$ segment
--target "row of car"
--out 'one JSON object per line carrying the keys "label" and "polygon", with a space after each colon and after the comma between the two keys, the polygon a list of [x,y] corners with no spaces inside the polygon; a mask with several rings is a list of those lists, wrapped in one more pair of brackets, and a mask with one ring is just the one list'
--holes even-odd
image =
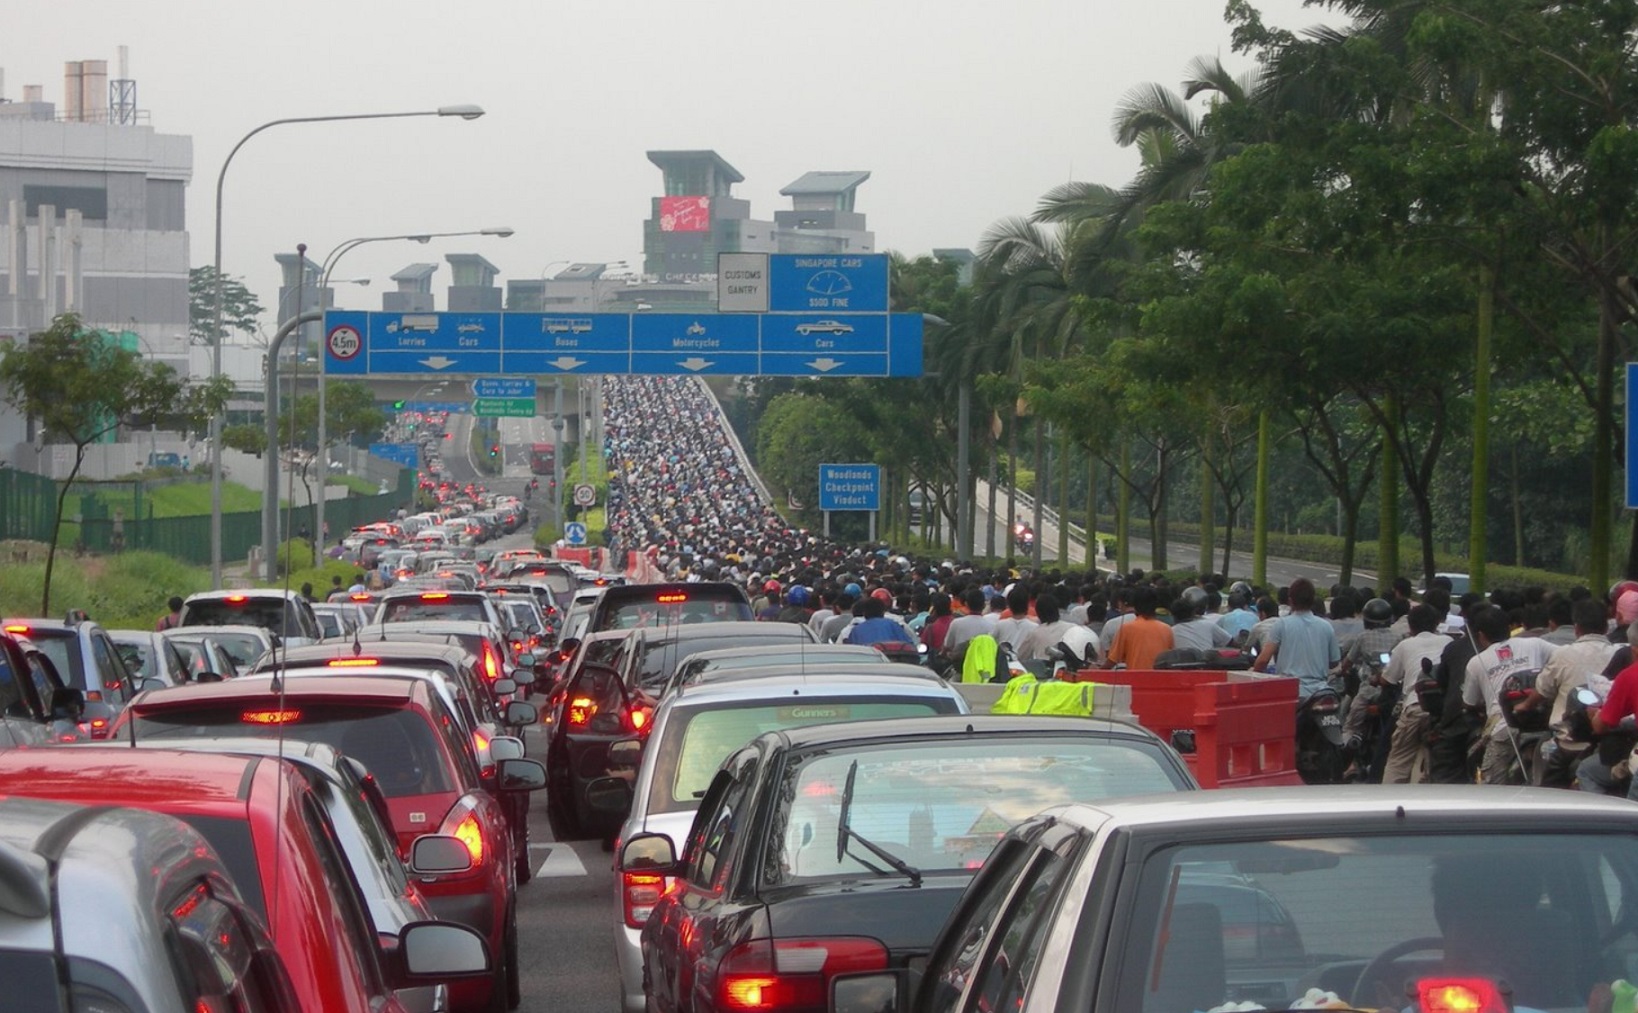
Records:
{"label": "row of car", "polygon": [[915,666],[888,664],[874,650],[813,644],[799,629],[743,622],[736,605],[702,610],[697,603],[732,594],[697,584],[615,591],[575,644],[547,707],[547,768],[553,824],[569,835],[612,838],[617,858],[612,906],[624,1010],[851,1012],[1115,1009],[1137,1013],[1271,1009],[1418,1009],[1427,1013],[1603,1009],[1600,998],[1638,979],[1638,807],[1622,801],[1494,787],[1379,787],[1336,798],[1316,788],[1201,791],[1172,747],[1137,725],[1098,719],[969,715],[961,693]]}

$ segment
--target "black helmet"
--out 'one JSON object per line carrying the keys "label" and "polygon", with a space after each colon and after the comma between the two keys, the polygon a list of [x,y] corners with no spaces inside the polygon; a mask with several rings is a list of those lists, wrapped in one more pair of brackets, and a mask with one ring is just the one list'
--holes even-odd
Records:
{"label": "black helmet", "polygon": [[1378,628],[1390,625],[1394,621],[1393,609],[1389,602],[1381,598],[1373,598],[1364,605],[1362,612],[1364,623],[1367,628]]}

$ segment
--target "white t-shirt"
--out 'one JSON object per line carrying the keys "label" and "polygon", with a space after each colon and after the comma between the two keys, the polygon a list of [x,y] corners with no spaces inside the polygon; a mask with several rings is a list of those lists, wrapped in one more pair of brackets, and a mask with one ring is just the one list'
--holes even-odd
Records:
{"label": "white t-shirt", "polygon": [[1533,671],[1541,672],[1559,648],[1538,638],[1518,637],[1492,644],[1469,661],[1462,690],[1464,703],[1471,707],[1484,706],[1488,720],[1493,723],[1490,736],[1493,740],[1507,739],[1507,728],[1501,714],[1499,695],[1503,683],[1509,675]]}
{"label": "white t-shirt", "polygon": [[1422,662],[1425,657],[1437,666],[1444,650],[1452,643],[1451,637],[1435,632],[1423,632],[1402,640],[1394,646],[1381,676],[1383,684],[1402,686],[1405,711],[1412,713],[1422,713],[1420,702],[1414,690],[1415,685],[1422,677]]}

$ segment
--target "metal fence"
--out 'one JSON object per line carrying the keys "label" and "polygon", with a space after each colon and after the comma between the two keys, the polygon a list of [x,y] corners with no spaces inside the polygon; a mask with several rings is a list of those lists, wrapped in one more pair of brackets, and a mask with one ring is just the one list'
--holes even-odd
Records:
{"label": "metal fence", "polygon": [[[65,500],[62,547],[104,553],[138,549],[156,551],[190,563],[202,565],[210,563],[210,515],[155,517],[148,498],[149,482],[76,482]],[[10,469],[0,469],[0,539],[50,541],[59,483],[46,477]],[[344,532],[356,526],[392,516],[401,508],[411,509],[415,491],[415,472],[403,470],[395,491],[373,496],[353,497],[326,502],[326,519],[333,532]],[[225,512],[222,519],[222,553],[225,561],[241,560],[261,541],[260,512]],[[314,509],[306,505],[279,513],[280,529],[288,539],[290,533],[313,529]],[[162,480],[156,484],[174,484],[174,480]]]}

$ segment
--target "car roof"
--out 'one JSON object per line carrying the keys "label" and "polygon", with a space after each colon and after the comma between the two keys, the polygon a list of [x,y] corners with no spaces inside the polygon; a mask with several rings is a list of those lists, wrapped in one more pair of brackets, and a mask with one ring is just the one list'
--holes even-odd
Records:
{"label": "car roof", "polygon": [[305,601],[298,591],[275,588],[259,587],[261,588],[227,589],[199,592],[188,596],[184,601],[184,605],[202,601],[224,600],[238,595],[248,598],[279,598],[288,601]]}
{"label": "car roof", "polygon": [[741,667],[703,670],[695,673],[689,685],[717,685],[791,677],[806,677],[817,682],[831,681],[846,676],[889,681],[896,685],[904,681],[922,682],[940,682],[939,676],[930,669],[919,666],[887,661],[884,656],[878,663],[849,663],[828,665],[821,657],[804,663],[774,663],[761,667]]}
{"label": "car roof", "polygon": [[196,626],[174,627],[160,631],[161,635],[184,637],[207,636],[216,633],[225,633],[249,635],[270,643],[272,636],[271,631],[264,627],[250,624],[205,624]]}
{"label": "car roof", "polygon": [[[54,619],[27,617],[9,617],[0,620],[0,626],[28,626],[32,630],[47,631],[57,633],[96,628],[101,628],[99,624],[89,620],[72,623],[59,619]],[[27,637],[27,633],[15,634]]]}
{"label": "car roof", "polygon": [[[987,736],[1013,734],[1076,735],[1090,739],[1097,737],[1159,743],[1158,737],[1140,726],[1121,721],[1099,718],[969,714],[921,717],[807,726],[768,733],[780,737],[791,749],[802,750],[883,740],[966,734]],[[904,687],[923,685],[908,680]]]}
{"label": "car roof", "polygon": [[697,639],[719,639],[738,636],[762,640],[782,640],[811,643],[811,631],[801,624],[763,622],[751,620],[728,620],[720,621],[640,627],[633,628],[646,640],[664,642],[684,642]]}
{"label": "car roof", "polygon": [[[696,666],[716,660],[728,660],[746,657],[758,657],[766,655],[769,649],[767,645],[746,646],[748,647],[718,648],[694,653],[688,660]],[[873,655],[879,659],[883,657],[880,652],[871,646],[822,643],[808,643],[803,650],[804,656],[810,651],[816,659],[840,656],[862,656]]]}
{"label": "car roof", "polygon": [[116,745],[86,744],[71,748],[15,750],[0,753],[0,776],[26,782],[22,794],[49,793],[52,797],[88,803],[116,804],[127,794],[135,803],[243,814],[249,791],[251,770],[259,758],[163,749],[144,750],[139,762],[134,762],[131,747],[127,743]]}
{"label": "car roof", "polygon": [[439,640],[406,639],[370,640],[366,642],[361,638],[356,651],[352,641],[327,641],[322,643],[279,649],[278,658],[280,663],[302,661],[345,659],[359,657],[392,660],[433,658],[455,664],[465,663],[469,656],[463,647]]}
{"label": "car roof", "polygon": [[[329,698],[387,705],[401,704],[426,694],[429,688],[425,680],[402,677],[372,676],[368,677],[333,676],[321,679],[284,679],[282,693],[287,698],[310,699]],[[271,676],[251,675],[213,683],[191,683],[183,686],[147,690],[137,696],[128,707],[137,711],[183,709],[193,706],[247,698],[264,699],[273,694]]]}
{"label": "car roof", "polygon": [[1317,819],[1334,823],[1342,833],[1373,817],[1386,821],[1411,819],[1417,816],[1491,816],[1504,812],[1510,822],[1525,814],[1546,819],[1604,815],[1621,818],[1638,831],[1638,810],[1629,801],[1582,792],[1520,787],[1427,784],[1423,785],[1354,785],[1345,793],[1307,787],[1222,789],[1187,794],[1134,796],[1095,805],[1077,804],[1052,810],[1058,818],[1089,828],[1109,825],[1121,827],[1161,826],[1204,821]]}
{"label": "car roof", "polygon": [[788,699],[795,695],[836,695],[862,698],[888,696],[900,697],[908,695],[960,699],[960,693],[942,681],[929,678],[899,679],[884,683],[878,675],[848,674],[781,674],[758,679],[746,679],[688,685],[679,689],[666,699],[666,705],[674,707],[708,707],[751,700]]}
{"label": "car roof", "polygon": [[499,632],[494,624],[484,620],[426,619],[416,619],[373,624],[360,629],[360,638],[366,640],[373,634],[376,638],[391,639],[390,637],[382,638],[381,631],[391,629],[406,633],[464,634],[468,635],[481,634],[487,636],[493,631]]}

